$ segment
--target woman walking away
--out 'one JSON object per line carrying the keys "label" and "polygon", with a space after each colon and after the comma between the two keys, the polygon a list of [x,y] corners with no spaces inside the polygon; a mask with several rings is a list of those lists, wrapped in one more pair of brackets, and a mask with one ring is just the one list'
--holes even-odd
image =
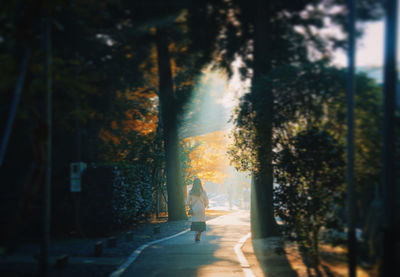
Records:
{"label": "woman walking away", "polygon": [[190,208],[191,212],[191,219],[192,223],[191,226],[191,230],[197,232],[195,236],[195,241],[199,243],[200,239],[201,233],[206,230],[205,215],[205,208],[208,207],[208,199],[205,191],[201,183],[200,179],[196,178],[194,181],[193,186],[188,196],[187,203]]}

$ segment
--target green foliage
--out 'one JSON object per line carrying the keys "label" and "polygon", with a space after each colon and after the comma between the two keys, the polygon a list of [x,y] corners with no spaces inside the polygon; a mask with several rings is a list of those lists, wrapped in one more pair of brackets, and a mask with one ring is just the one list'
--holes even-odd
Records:
{"label": "green foliage", "polygon": [[[315,0],[303,0],[299,1],[285,0],[265,2],[265,13],[262,19],[264,38],[268,41],[265,61],[258,61],[264,64],[266,70],[283,65],[292,64],[297,61],[305,62],[310,60],[314,60],[319,56],[331,55],[332,48],[346,48],[346,39],[335,36],[329,36],[321,37],[319,31],[323,28],[329,28],[331,23],[335,24],[347,34],[347,16],[342,11],[346,9],[347,2],[343,0],[331,0],[327,1]],[[241,72],[244,79],[253,76],[251,72],[254,68],[255,63],[250,57],[253,53],[254,48],[247,46],[252,45],[254,37],[254,31],[260,6],[257,0],[234,0],[225,2],[226,6],[222,9],[215,4],[219,9],[220,13],[216,15],[223,34],[218,39],[218,44],[221,51],[219,64],[227,69],[228,73],[232,73],[231,64],[238,56],[242,58]],[[357,5],[357,17],[359,21],[376,20],[381,18],[383,13],[382,8],[383,1],[367,0],[358,0]],[[302,29],[302,33],[296,32],[295,28]],[[307,44],[309,49],[301,48]],[[314,53],[309,53],[312,48]],[[358,35],[362,35],[359,30]]]}
{"label": "green foliage", "polygon": [[[358,204],[360,208],[360,215],[363,219],[372,199],[372,195],[368,196],[364,195],[368,191],[373,191],[374,186],[380,182],[380,174],[382,167],[381,161],[382,137],[382,124],[383,120],[382,111],[382,88],[376,84],[374,80],[362,73],[356,75],[355,112],[355,165],[354,172],[356,187],[359,199],[363,199]],[[345,83],[345,72],[337,71],[335,80],[342,84],[341,87],[337,86],[337,92],[327,99],[326,110],[326,126],[336,138],[344,142],[346,131],[346,120],[346,101],[344,85]]]}
{"label": "green foliage", "polygon": [[[274,144],[274,148],[280,139],[296,133],[301,126],[320,126],[325,124],[331,110],[326,108],[333,100],[338,99],[338,95],[343,91],[343,84],[337,81],[339,76],[343,79],[343,72],[333,67],[329,67],[326,59],[314,62],[304,62],[300,64],[284,65],[271,70],[268,76],[263,78],[261,89],[245,95],[241,98],[239,107],[235,111],[234,119],[236,125],[232,135],[234,139],[233,144],[229,152],[233,164],[240,170],[249,170],[257,173],[259,166],[256,161],[258,143],[256,134],[264,132],[267,127],[263,122],[268,120],[264,112],[268,107],[271,95],[273,94],[273,108],[272,121]],[[340,123],[333,119],[330,123],[334,125]]]}
{"label": "green foliage", "polygon": [[113,186],[114,192],[112,202],[116,223],[122,226],[127,226],[133,222],[145,217],[151,211],[152,205],[152,181],[149,167],[139,163],[126,163],[122,162],[115,166],[114,172],[117,176],[114,181]]}
{"label": "green foliage", "polygon": [[197,177],[191,172],[194,172],[190,169],[192,168],[190,157],[190,155],[195,149],[201,145],[201,143],[197,142],[192,145],[187,142],[181,140],[180,145],[180,162],[182,167],[182,171],[183,185],[192,185],[194,180]]}
{"label": "green foliage", "polygon": [[275,157],[275,176],[277,184],[275,191],[274,211],[283,221],[282,228],[284,235],[296,241],[309,257],[316,268],[319,260],[318,254],[319,232],[335,215],[334,211],[338,201],[342,199],[342,193],[344,189],[344,173],[343,146],[327,132],[316,128],[312,128],[301,132],[282,143]]}
{"label": "green foliage", "polygon": [[235,109],[236,121],[236,127],[233,131],[231,135],[233,137],[233,141],[232,145],[228,148],[228,153],[231,163],[235,166],[236,170],[245,172],[247,171],[251,172],[255,172],[258,170],[256,162],[256,152],[254,146],[256,129],[253,120],[254,116],[254,112],[249,112],[247,108],[249,107],[246,104],[241,105],[240,109]]}
{"label": "green foliage", "polygon": [[[345,144],[346,124],[346,97],[345,93],[346,71],[328,66],[325,60],[312,63],[304,63],[300,65],[286,65],[275,69],[265,81],[265,88],[274,92],[274,112],[273,117],[274,139],[274,147],[278,146],[281,140],[286,140],[308,126],[318,126],[322,127],[341,143]],[[356,74],[355,112],[355,178],[359,195],[361,196],[379,182],[381,163],[380,159],[381,131],[382,114],[381,109],[382,102],[381,89],[375,82],[364,74]],[[252,94],[246,94],[241,100],[239,108],[235,112],[235,121],[236,125],[232,135],[234,139],[229,152],[231,160],[237,169],[257,171],[257,166],[255,162],[256,149],[254,117],[256,113],[264,110],[267,104],[263,98],[253,97],[259,101],[257,105],[253,105],[253,98]],[[359,203],[361,208],[360,213],[368,209],[364,207],[367,203]]]}

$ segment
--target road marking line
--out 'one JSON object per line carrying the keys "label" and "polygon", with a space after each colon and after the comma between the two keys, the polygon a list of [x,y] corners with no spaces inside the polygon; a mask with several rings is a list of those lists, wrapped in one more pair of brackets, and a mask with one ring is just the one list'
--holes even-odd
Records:
{"label": "road marking line", "polygon": [[176,234],[158,240],[152,241],[148,243],[141,246],[132,252],[132,253],[128,259],[116,270],[109,275],[109,277],[118,277],[133,263],[142,252],[144,249],[154,244],[159,243],[164,241],[181,235],[190,231],[190,229],[186,229],[186,230],[180,232]]}
{"label": "road marking line", "polygon": [[243,246],[246,240],[250,238],[251,237],[251,233],[248,233],[248,234],[242,237],[235,246],[234,249],[240,263],[240,265],[246,277],[255,277],[254,273],[253,272],[250,267],[250,266],[241,249]]}
{"label": "road marking line", "polygon": [[[184,234],[190,231],[190,228],[173,235],[157,240],[147,243],[134,250],[125,262],[109,275],[109,277],[119,277],[137,258],[142,252],[144,249],[154,244],[156,244],[170,239]],[[228,215],[223,215],[207,221],[207,223],[213,223],[222,217],[226,216]]]}

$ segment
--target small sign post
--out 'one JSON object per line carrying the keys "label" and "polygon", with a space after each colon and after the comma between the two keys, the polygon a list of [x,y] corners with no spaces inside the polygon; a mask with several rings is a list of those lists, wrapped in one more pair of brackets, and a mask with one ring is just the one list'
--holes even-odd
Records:
{"label": "small sign post", "polygon": [[81,190],[82,192],[81,178],[84,171],[87,167],[86,163],[80,162],[75,162],[70,164],[70,191],[72,194],[74,204],[75,212],[75,218],[76,230],[80,235],[84,235],[83,234],[80,227],[80,214],[79,210],[80,196]]}
{"label": "small sign post", "polygon": [[87,167],[85,163],[81,162],[70,163],[70,191],[73,192],[81,192],[81,177],[83,172],[86,168]]}

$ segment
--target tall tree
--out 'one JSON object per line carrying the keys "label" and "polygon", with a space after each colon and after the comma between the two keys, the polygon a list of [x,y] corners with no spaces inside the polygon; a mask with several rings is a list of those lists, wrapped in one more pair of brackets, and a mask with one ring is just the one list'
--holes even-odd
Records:
{"label": "tall tree", "polygon": [[169,50],[168,49],[169,44],[166,30],[161,29],[157,29],[156,40],[158,59],[159,85],[159,94],[161,109],[161,117],[163,126],[166,160],[166,170],[168,197],[168,216],[169,220],[180,220],[186,218],[183,187],[180,169],[179,148],[178,128],[177,119],[177,101],[174,93]]}
{"label": "tall tree", "polygon": [[[161,111],[158,122],[162,124],[165,154],[168,197],[168,212],[169,220],[178,220],[186,218],[183,189],[184,188],[179,157],[179,139],[178,134],[179,120],[184,106],[192,92],[198,76],[205,65],[210,62],[215,46],[215,42],[218,32],[210,27],[215,22],[214,11],[207,8],[207,2],[189,1],[176,1],[168,2],[156,0],[152,1],[137,1],[133,3],[127,3],[127,7],[131,8],[131,14],[130,19],[137,27],[150,33],[156,48],[157,69],[158,81],[153,84],[157,89]],[[206,27],[210,32],[200,32],[201,27]]]}
{"label": "tall tree", "polygon": [[[246,97],[245,104],[241,106],[243,113],[251,114],[251,122],[246,126],[239,117],[237,123],[244,136],[240,136],[241,143],[247,143],[243,140],[250,140],[253,147],[252,159],[241,164],[249,162],[251,166],[244,165],[244,169],[251,169],[254,173],[254,201],[252,211],[252,231],[255,238],[272,236],[276,234],[276,224],[274,220],[272,209],[273,195],[273,174],[271,158],[272,154],[273,114],[274,92],[269,86],[272,71],[282,66],[303,63],[310,59],[315,60],[329,52],[331,45],[338,46],[342,45],[343,41],[336,38],[324,40],[319,36],[317,30],[324,27],[324,19],[329,19],[333,22],[345,27],[345,22],[341,13],[332,13],[328,10],[333,6],[344,8],[342,1],[321,1],[317,0],[291,1],[264,1],[260,0],[248,1],[237,0],[231,1],[230,22],[225,29],[225,35],[221,37],[220,43],[222,49],[221,66],[229,66],[239,55],[244,63],[241,70],[245,78],[251,78],[250,95]],[[372,18],[377,16],[376,8],[379,4],[368,1],[360,1],[359,10],[361,19]]]}
{"label": "tall tree", "polygon": [[[272,128],[273,106],[273,98],[272,91],[265,91],[266,105],[264,111],[256,113],[254,119],[256,154],[256,158],[257,170],[254,174],[254,179],[251,194],[252,203],[251,204],[251,229],[253,238],[277,235],[277,226],[274,216],[272,198],[273,200],[273,179],[272,156]],[[263,81],[268,72],[270,60],[270,51],[268,50],[269,44],[266,36],[270,31],[271,25],[266,22],[264,18],[269,18],[269,6],[265,1],[259,0],[256,3],[256,10],[253,40],[254,47],[253,58],[253,73],[251,85],[251,94],[257,95],[264,86]],[[253,97],[252,106],[257,105],[258,97]]]}

